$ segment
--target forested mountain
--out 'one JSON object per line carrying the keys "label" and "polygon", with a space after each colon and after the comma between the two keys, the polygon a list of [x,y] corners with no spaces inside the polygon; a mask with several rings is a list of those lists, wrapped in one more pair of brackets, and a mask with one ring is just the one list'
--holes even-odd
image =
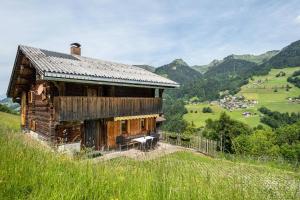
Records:
{"label": "forested mountain", "polygon": [[210,63],[206,65],[200,65],[190,66],[181,59],[177,59],[166,65],[156,68],[146,65],[135,65],[143,68],[158,74],[164,76],[181,84],[181,88],[177,90],[167,91],[169,95],[180,98],[185,98],[187,99],[196,96],[201,100],[212,100],[218,98],[221,92],[227,91],[228,93],[233,94],[239,91],[241,86],[247,83],[249,78],[254,75],[263,75],[268,73],[271,68],[279,68],[300,66],[300,40],[292,43],[280,51],[274,50],[258,55],[244,54],[246,55],[237,55],[233,54],[228,56],[221,60],[214,60]]}
{"label": "forested mountain", "polygon": [[[211,100],[215,99],[219,97],[221,91],[228,91],[228,93],[233,94],[239,91],[239,88],[243,85],[247,83],[248,79],[253,73],[253,69],[258,66],[256,63],[238,59],[231,58],[227,58],[220,62],[214,61],[214,65],[208,68],[208,71],[201,76],[197,77],[191,78],[194,72],[190,70],[191,68],[184,62],[184,69],[192,73],[187,76],[184,76],[183,71],[178,71],[175,78],[173,73],[169,73],[168,78],[176,81],[176,77],[181,77],[186,77],[180,81],[188,80],[188,82],[181,82],[181,86],[179,90],[174,90],[167,92],[172,96],[179,98],[188,98],[196,96],[202,101],[207,100]],[[168,69],[172,69],[169,64]],[[174,66],[174,63],[171,65]]]}
{"label": "forested mountain", "polygon": [[224,61],[219,64],[214,66],[210,68],[209,69],[205,74],[206,77],[216,77],[214,76],[220,77],[224,77],[247,76],[248,74],[252,74],[251,72],[257,65],[256,63],[243,60],[230,58],[231,59],[224,59]]}
{"label": "forested mountain", "polygon": [[11,98],[6,98],[6,95],[1,95],[0,100],[0,104],[3,105],[16,112],[19,112],[20,108],[20,105],[17,103],[13,103]]}
{"label": "forested mountain", "polygon": [[203,74],[209,70],[209,69],[218,65],[225,61],[232,60],[232,59],[237,60],[242,60],[255,63],[257,64],[261,64],[268,61],[268,60],[280,52],[277,50],[271,50],[273,51],[268,51],[264,53],[259,55],[255,55],[249,54],[239,55],[233,54],[228,56],[221,60],[214,60],[210,63],[206,65],[196,65],[192,66],[192,68],[202,73]]}
{"label": "forested mountain", "polygon": [[199,72],[193,69],[185,62],[181,59],[177,59],[168,64],[160,67],[155,70],[155,73],[168,78],[181,84],[182,85],[184,85],[195,80],[202,78],[202,74]]}
{"label": "forested mountain", "polygon": [[[215,60],[207,65],[189,67],[185,62],[181,60],[175,61],[156,70],[156,73],[161,74],[168,74],[168,78],[181,83],[180,89],[168,93],[178,98],[185,98],[187,99],[196,96],[201,100],[212,100],[218,98],[221,92],[227,91],[228,93],[233,94],[237,93],[242,85],[247,84],[250,77],[254,75],[260,75],[268,73],[271,68],[279,68],[300,66],[300,40],[291,44],[279,51],[269,51],[260,55],[231,55],[226,57],[222,60]],[[202,76],[197,75],[193,76],[194,72],[191,70],[192,68],[202,72]],[[180,70],[176,71],[177,65],[184,66],[184,70]],[[186,70],[188,73],[184,74]]]}
{"label": "forested mountain", "polygon": [[274,56],[280,52],[277,50],[271,50],[273,51],[268,51],[262,54],[258,55],[247,54],[241,55],[237,55],[233,54],[228,56],[224,58],[224,60],[229,59],[238,59],[247,61],[256,63],[257,64],[261,64],[268,61],[269,60]]}
{"label": "forested mountain", "polygon": [[192,66],[192,68],[198,71],[203,74],[207,71],[208,71],[209,68],[217,65],[221,63],[222,61],[223,60],[218,60],[216,59],[214,60],[208,64],[206,65],[196,65]]}
{"label": "forested mountain", "polygon": [[269,60],[261,65],[257,69],[256,74],[267,74],[271,68],[280,68],[291,67],[300,66],[300,40],[299,40],[292,43],[286,47],[282,49],[279,53],[274,56]]}

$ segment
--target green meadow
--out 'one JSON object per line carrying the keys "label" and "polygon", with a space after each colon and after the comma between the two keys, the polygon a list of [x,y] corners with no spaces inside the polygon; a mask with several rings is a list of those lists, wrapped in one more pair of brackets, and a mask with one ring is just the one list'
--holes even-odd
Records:
{"label": "green meadow", "polygon": [[248,163],[237,160],[232,161],[207,157],[200,154],[184,151],[171,154],[154,160],[142,161],[132,160],[128,158],[120,158],[96,163],[91,160],[72,159],[45,149],[37,142],[20,133],[16,128],[19,124],[19,116],[0,113],[0,195],[1,199],[110,199],[114,200],[125,199],[226,199],[230,200],[235,199],[299,199],[300,176],[299,169],[282,168],[263,163]]}
{"label": "green meadow", "polygon": [[[260,124],[259,119],[260,112],[257,109],[262,106],[265,106],[270,109],[274,111],[285,112],[300,112],[300,104],[292,103],[287,100],[288,97],[296,97],[300,95],[300,89],[291,84],[287,82],[287,78],[295,71],[300,69],[300,67],[293,67],[295,68],[273,69],[271,70],[268,75],[262,76],[254,76],[252,80],[249,80],[249,83],[241,88],[239,95],[244,95],[248,99],[258,100],[258,104],[251,108],[235,110],[231,112],[224,109],[218,105],[211,105],[207,103],[191,104],[186,106],[188,113],[184,117],[187,121],[192,122],[198,127],[205,126],[205,120],[209,118],[213,119],[217,119],[219,117],[220,113],[224,111],[228,114],[234,119],[241,121],[248,124],[253,127]],[[212,107],[213,113],[202,113],[202,108],[208,106]],[[249,117],[245,117],[241,114],[246,111],[253,113],[258,113]],[[287,74],[285,76],[277,77],[276,76],[281,70]],[[292,88],[288,91],[286,91],[286,85],[289,84]],[[277,88],[277,92],[273,91]]]}

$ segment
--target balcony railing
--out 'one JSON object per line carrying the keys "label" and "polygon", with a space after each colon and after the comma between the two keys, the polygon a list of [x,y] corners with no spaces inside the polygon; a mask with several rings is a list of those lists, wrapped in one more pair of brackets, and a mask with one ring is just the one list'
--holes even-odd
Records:
{"label": "balcony railing", "polygon": [[105,118],[125,116],[147,115],[150,114],[158,114],[162,112],[162,98],[146,98],[116,97],[101,97],[63,96],[54,97],[55,121],[77,121],[93,119]]}

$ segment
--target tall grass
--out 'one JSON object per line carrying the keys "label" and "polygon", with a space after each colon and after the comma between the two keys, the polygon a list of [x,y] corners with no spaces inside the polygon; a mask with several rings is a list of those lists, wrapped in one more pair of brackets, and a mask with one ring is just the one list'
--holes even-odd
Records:
{"label": "tall grass", "polygon": [[261,165],[252,165],[201,156],[188,152],[179,152],[154,160],[138,161],[122,158],[95,163],[91,160],[73,160],[46,150],[37,143],[19,133],[8,128],[1,128],[0,137],[0,199],[144,199],[251,199],[299,199],[300,176],[297,172],[283,170]]}
{"label": "tall grass", "polygon": [[148,161],[135,161],[127,159],[118,159],[96,163],[88,161],[77,161],[46,151],[36,143],[17,133],[9,132],[0,134],[0,196],[4,199],[295,199],[299,198],[299,187],[300,179],[299,174],[277,169],[259,166],[253,166],[203,157],[186,152],[182,152],[167,156],[160,159]]}

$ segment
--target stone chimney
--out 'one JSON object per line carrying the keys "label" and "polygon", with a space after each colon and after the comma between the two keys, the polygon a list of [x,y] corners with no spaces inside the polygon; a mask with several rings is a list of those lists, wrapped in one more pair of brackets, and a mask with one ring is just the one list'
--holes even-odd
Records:
{"label": "stone chimney", "polygon": [[70,53],[73,55],[81,55],[81,47],[80,49],[81,45],[78,43],[73,43],[71,44]]}

